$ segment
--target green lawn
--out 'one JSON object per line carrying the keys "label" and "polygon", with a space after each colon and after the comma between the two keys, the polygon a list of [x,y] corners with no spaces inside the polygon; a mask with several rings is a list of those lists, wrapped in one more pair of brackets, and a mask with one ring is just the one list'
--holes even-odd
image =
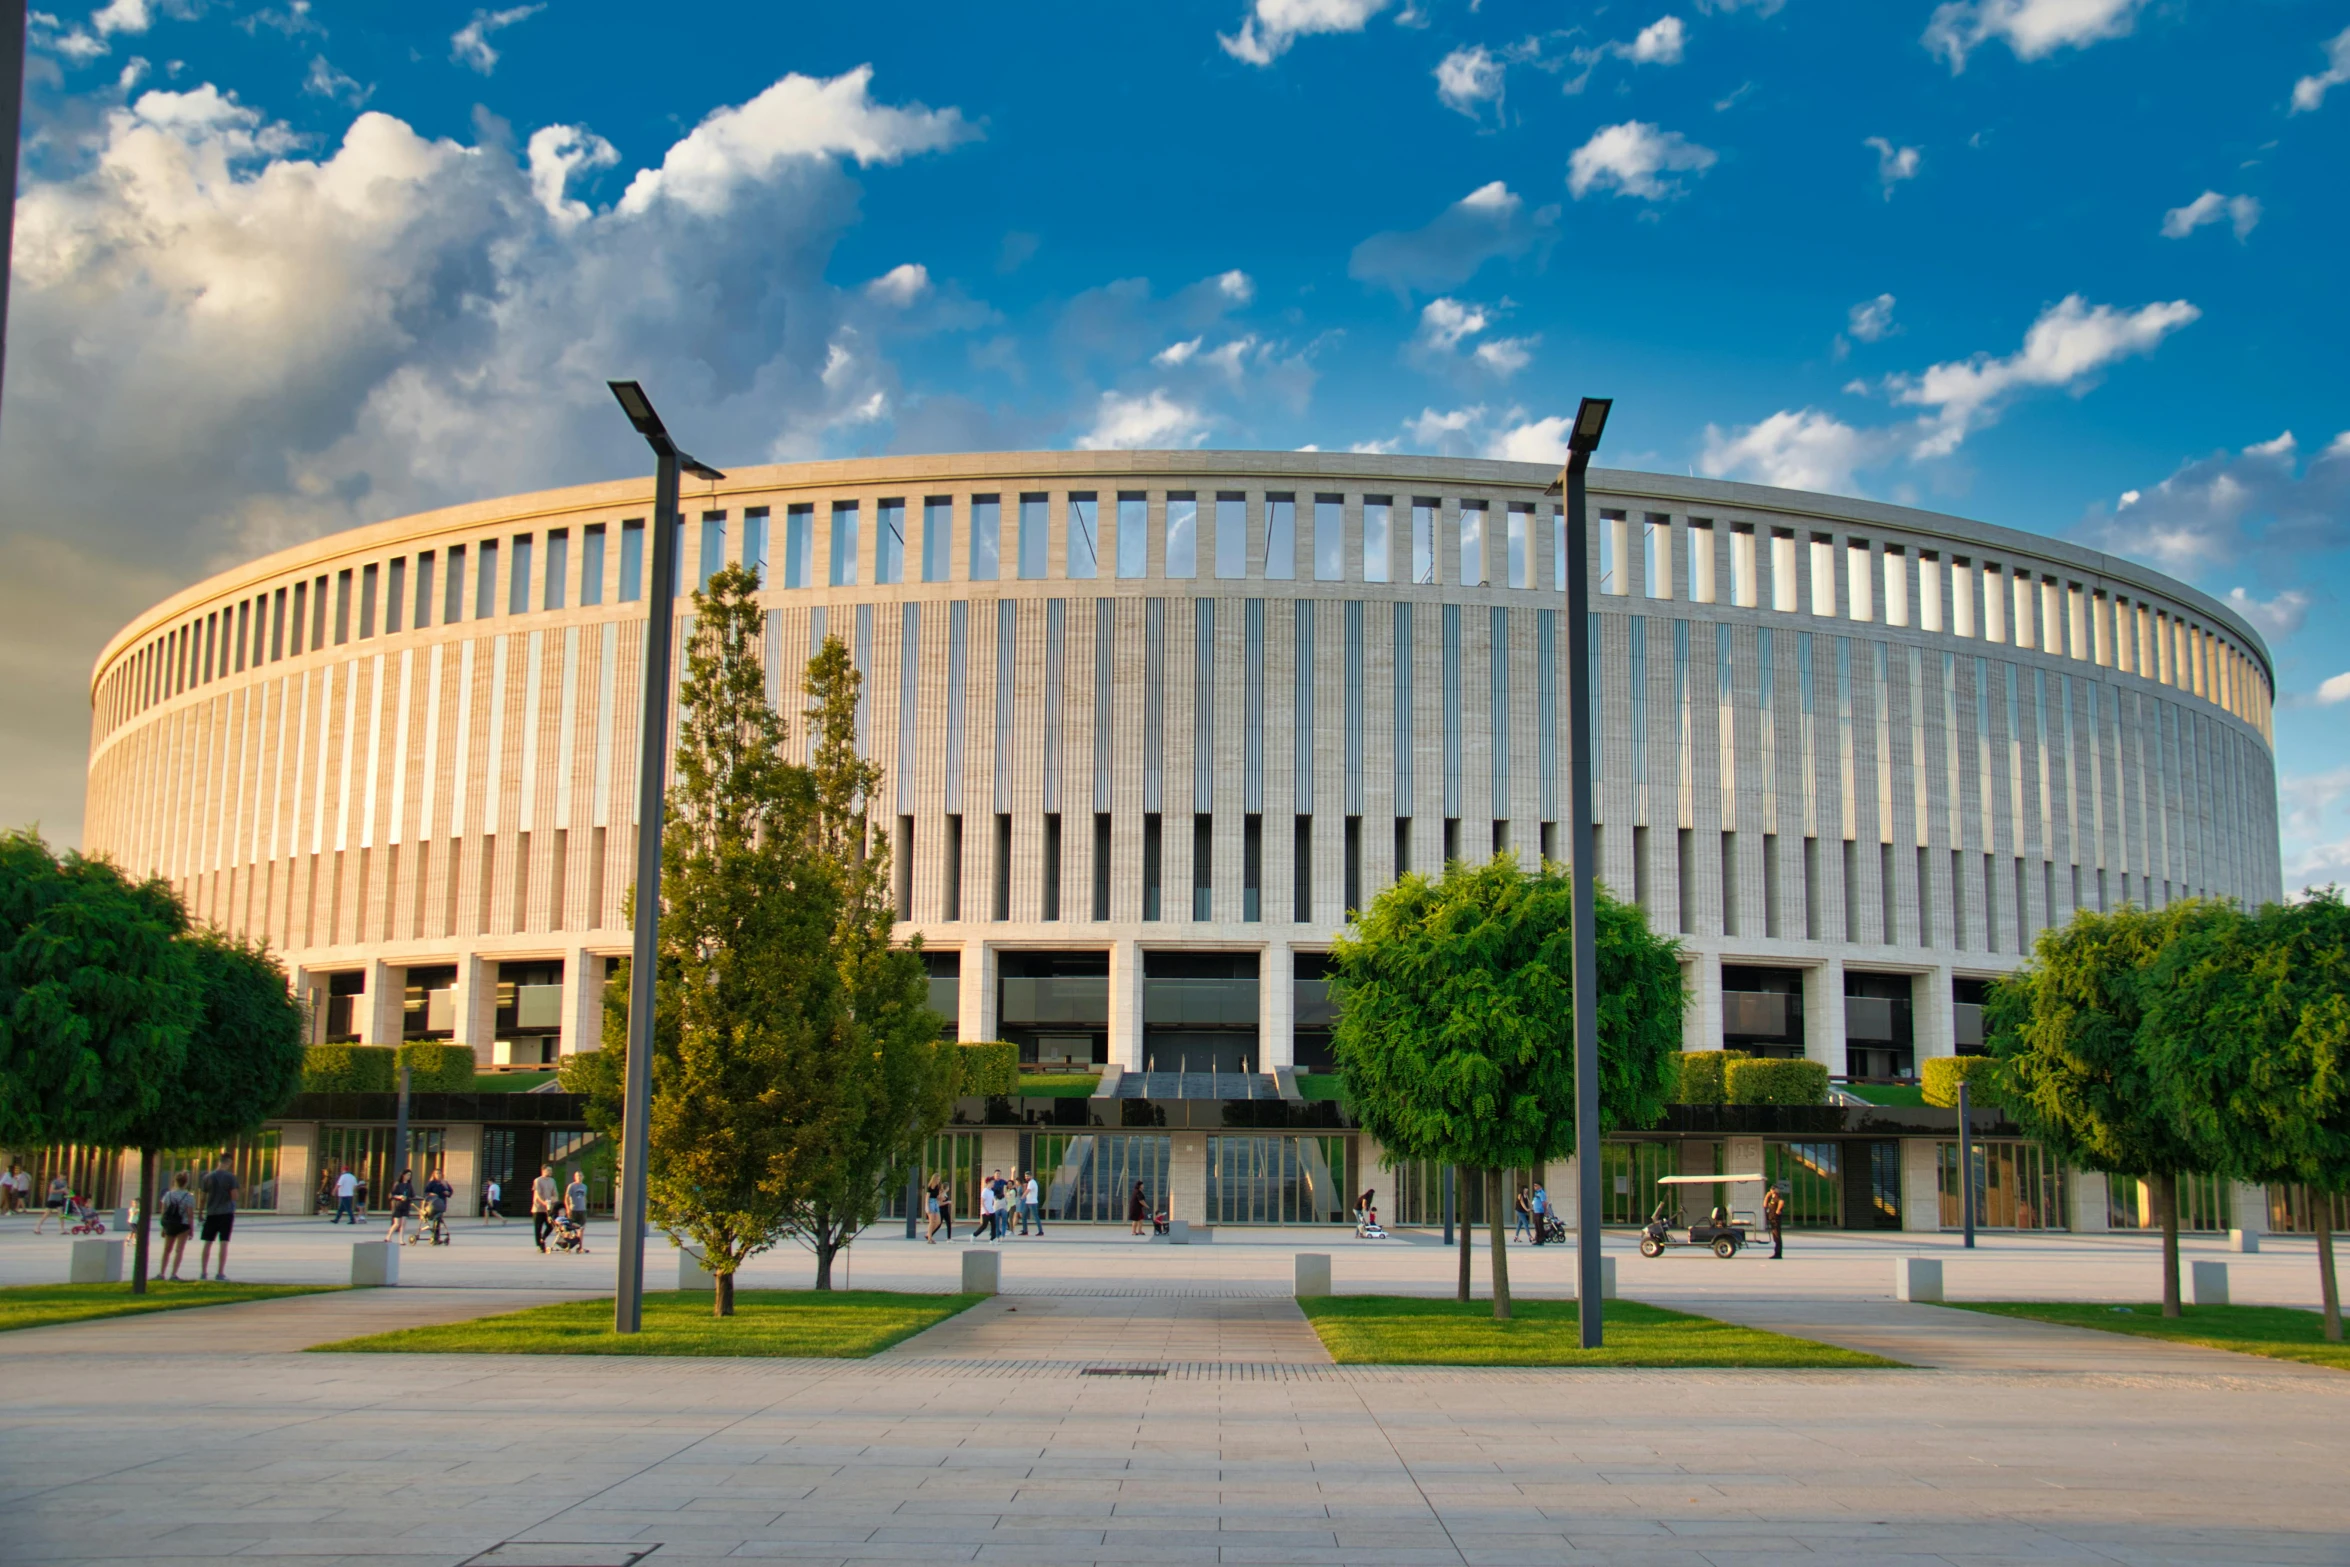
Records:
{"label": "green lawn", "polygon": [[1916,1084],[1847,1084],[1846,1091],[1870,1104],[1885,1107],[1924,1107],[1923,1086]]}
{"label": "green lawn", "polygon": [[1070,1098],[1088,1098],[1095,1090],[1100,1080],[1098,1074],[1082,1073],[1037,1073],[1022,1075],[1018,1081],[1017,1095],[1023,1097]]}
{"label": "green lawn", "polygon": [[24,1285],[0,1288],[0,1331],[121,1316],[322,1292],[339,1287],[249,1283],[165,1282],[150,1279],[148,1295],[132,1295],[130,1283]]}
{"label": "green lawn", "polygon": [[1310,1102],[1340,1100],[1343,1096],[1343,1078],[1338,1073],[1300,1073],[1296,1080],[1301,1099]]}
{"label": "green lawn", "polygon": [[1605,1313],[1605,1346],[1586,1353],[1577,1343],[1578,1307],[1573,1301],[1515,1299],[1510,1322],[1494,1321],[1489,1300],[1461,1304],[1455,1300],[1381,1296],[1333,1296],[1304,1299],[1298,1302],[1336,1361],[1346,1364],[1470,1365],[1540,1367],[1595,1366],[1797,1368],[1870,1368],[1900,1364],[1868,1354],[1629,1301],[1608,1301]]}
{"label": "green lawn", "polygon": [[2121,1305],[2068,1302],[1945,1302],[1961,1309],[2114,1332],[2350,1370],[2350,1345],[2327,1342],[2322,1335],[2322,1317],[2315,1311],[2273,1306],[2183,1306],[2179,1319],[2163,1319],[2158,1303]]}
{"label": "green lawn", "polygon": [[626,1337],[611,1332],[611,1298],[563,1303],[465,1322],[408,1329],[313,1346],[328,1352],[727,1356],[830,1358],[866,1358],[987,1298],[969,1294],[926,1295],[873,1291],[738,1290],[734,1317],[714,1318],[709,1294],[657,1291],[644,1295],[643,1332]]}
{"label": "green lawn", "polygon": [[543,1071],[510,1071],[477,1073],[470,1091],[482,1093],[511,1093],[528,1092],[556,1079],[559,1073],[552,1069]]}

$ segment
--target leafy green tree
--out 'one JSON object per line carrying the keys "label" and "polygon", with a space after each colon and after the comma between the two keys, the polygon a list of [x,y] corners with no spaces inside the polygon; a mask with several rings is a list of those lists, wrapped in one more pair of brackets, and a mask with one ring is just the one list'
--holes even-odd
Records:
{"label": "leafy green tree", "polygon": [[[1487,1186],[1496,1318],[1510,1316],[1503,1172],[1574,1152],[1572,879],[1556,864],[1530,874],[1504,854],[1485,866],[1449,864],[1441,880],[1408,875],[1375,899],[1333,951],[1334,998],[1340,1007],[1332,1048],[1360,1122],[1394,1158],[1434,1160],[1482,1173]],[[1595,901],[1602,1125],[1607,1129],[1652,1125],[1678,1084],[1684,990],[1676,943],[1650,933],[1643,915],[1601,891]]]}
{"label": "leafy green tree", "polygon": [[2317,1241],[2325,1337],[2336,1343],[2343,1339],[2330,1210],[2332,1198],[2350,1189],[2350,909],[2330,886],[2297,902],[2200,922],[2173,939],[2154,964],[2147,1013],[2153,1075],[2167,1109],[2202,1153],[2205,1166],[2256,1184],[2297,1183],[2307,1188]]}
{"label": "leafy green tree", "polygon": [[2111,914],[2082,910],[2064,927],[2043,931],[2028,964],[1994,986],[1986,1007],[1986,1042],[1997,1061],[2001,1103],[2020,1128],[2066,1164],[2148,1180],[2154,1188],[2163,1234],[2163,1315],[2180,1315],[2177,1177],[2203,1168],[2201,1152],[2167,1107],[2156,1063],[2171,1055],[2147,1021],[2150,978],[2165,948],[2185,935],[2223,925],[2235,916],[2227,905],[2190,899],[2154,912],[2129,904]]}
{"label": "leafy green tree", "polygon": [[840,639],[828,637],[805,671],[806,720],[814,740],[810,850],[838,889],[831,955],[847,1004],[832,1045],[796,1087],[808,1122],[802,1158],[794,1165],[792,1229],[817,1259],[815,1289],[829,1290],[836,1254],[876,1218],[886,1197],[950,1113],[957,1086],[956,1060],[940,1039],[943,1019],[927,1005],[928,979],[918,946],[892,945],[895,911],[889,895],[889,845],[871,830],[869,811],[882,783],[882,769],[856,754],[856,717],[862,678]]}
{"label": "leafy green tree", "polygon": [[121,1146],[179,1071],[196,1013],[198,991],[191,948],[178,939],[186,928],[186,915],[170,889],[159,881],[134,882],[109,863],[70,852],[59,860],[33,831],[0,833],[0,1143],[27,1147],[68,1142]]}
{"label": "leafy green tree", "polygon": [[183,1057],[160,1089],[151,1108],[123,1131],[123,1141],[141,1151],[140,1212],[134,1247],[133,1293],[145,1293],[160,1150],[213,1146],[256,1130],[300,1089],[304,1056],[304,1015],[282,967],[263,947],[214,930],[199,929],[179,938],[190,958],[199,1006]]}

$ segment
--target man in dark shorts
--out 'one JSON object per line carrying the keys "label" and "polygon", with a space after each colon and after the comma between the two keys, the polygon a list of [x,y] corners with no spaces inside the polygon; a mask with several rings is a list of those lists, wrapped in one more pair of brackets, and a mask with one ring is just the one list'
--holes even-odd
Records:
{"label": "man in dark shorts", "polygon": [[[200,1237],[202,1243],[199,1266],[200,1280],[209,1274],[225,1283],[226,1258],[236,1213],[236,1197],[241,1185],[224,1155],[217,1168],[202,1177],[200,1184],[203,1209]],[[213,1245],[217,1241],[221,1250],[217,1274],[212,1273]]]}

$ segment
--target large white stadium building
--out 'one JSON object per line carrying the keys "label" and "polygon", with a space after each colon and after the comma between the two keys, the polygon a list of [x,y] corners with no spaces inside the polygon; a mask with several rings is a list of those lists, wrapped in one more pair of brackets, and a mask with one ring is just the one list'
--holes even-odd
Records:
{"label": "large white stadium building", "polygon": [[[1687,953],[1686,1045],[1809,1055],[1843,1078],[1896,1079],[1979,1040],[1979,992],[2075,908],[2281,894],[2267,649],[2227,606],[2134,563],[2045,538],[1917,510],[1728,483],[1602,470],[1592,474],[1594,612],[1579,626],[1564,612],[1564,531],[1547,466],[1439,458],[1191,451],[1026,453],[841,461],[746,469],[683,497],[681,582],[740,560],[766,583],[770,684],[794,707],[801,663],[830,634],[863,670],[862,746],[882,767],[900,918],[931,954],[934,996],[965,1039],[1013,1038],[1038,1065],[1099,1065],[1157,1103],[1295,1096],[1295,1073],[1328,1064],[1322,957],[1347,915],[1402,873],[1497,853],[1564,858],[1566,636],[1593,639],[1600,877]],[[87,847],[177,886],[197,916],[268,940],[313,998],[320,1040],[454,1039],[487,1064],[531,1064],[597,1045],[606,966],[627,950],[650,483],[560,489],[408,517],[324,538],[209,578],[142,615],[107,646],[94,671]]]}

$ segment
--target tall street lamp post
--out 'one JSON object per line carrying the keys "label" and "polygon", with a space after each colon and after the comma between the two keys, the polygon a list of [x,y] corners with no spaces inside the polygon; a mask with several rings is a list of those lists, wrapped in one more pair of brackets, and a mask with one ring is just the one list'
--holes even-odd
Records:
{"label": "tall street lamp post", "polygon": [[654,992],[667,755],[667,734],[678,565],[676,536],[680,469],[706,480],[719,481],[725,474],[679,451],[640,385],[633,380],[607,383],[633,426],[653,450],[656,460],[656,498],[652,522],[649,621],[645,651],[637,815],[638,829],[623,1120],[616,1206],[620,1248],[613,1331],[636,1334],[641,1328],[651,1059],[654,1046]]}
{"label": "tall street lamp post", "polygon": [[1566,525],[1571,811],[1572,940],[1578,1245],[1577,1292],[1581,1347],[1594,1350],[1603,1344],[1601,1221],[1602,1209],[1599,1107],[1600,1077],[1596,1020],[1597,996],[1593,852],[1594,818],[1589,575],[1586,468],[1602,437],[1613,399],[1584,398],[1569,437],[1569,456],[1559,483],[1564,488]]}

